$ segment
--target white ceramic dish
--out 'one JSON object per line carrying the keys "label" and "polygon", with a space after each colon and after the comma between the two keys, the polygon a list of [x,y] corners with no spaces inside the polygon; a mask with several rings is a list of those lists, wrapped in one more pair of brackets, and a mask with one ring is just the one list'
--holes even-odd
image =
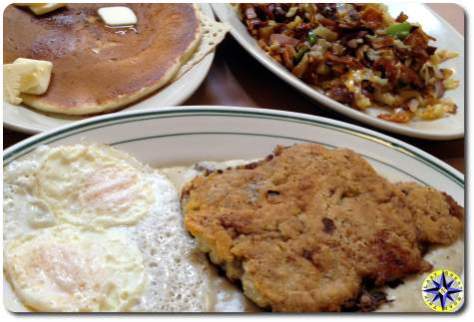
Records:
{"label": "white ceramic dish", "polygon": [[464,136],[464,85],[465,81],[464,72],[464,38],[449,24],[423,4],[401,2],[397,3],[392,2],[387,5],[392,16],[396,16],[402,11],[408,14],[410,22],[420,22],[426,32],[437,39],[436,46],[458,52],[461,56],[445,63],[445,67],[455,69],[456,73],[455,78],[461,81],[460,86],[455,90],[446,92],[446,96],[454,100],[458,107],[458,112],[454,115],[434,121],[414,121],[408,124],[398,124],[379,119],[375,116],[381,113],[379,109],[371,109],[367,112],[362,112],[344,105],[328,97],[305,83],[294,76],[282,66],[270,58],[258,45],[255,39],[247,32],[246,28],[241,22],[234,9],[228,4],[212,4],[214,10],[219,19],[231,26],[231,33],[240,44],[263,65],[289,84],[319,103],[323,104],[334,110],[347,116],[381,129],[408,136],[433,140],[444,140],[460,138]]}
{"label": "white ceramic dish", "polygon": [[269,155],[276,145],[288,145],[304,142],[313,142],[332,147],[343,147],[352,149],[362,155],[377,168],[380,173],[392,180],[410,180],[429,185],[449,193],[462,205],[464,205],[464,177],[459,172],[443,162],[412,146],[382,134],[345,123],[324,118],[296,113],[250,108],[226,107],[215,107],[163,108],[155,111],[134,111],[95,117],[34,136],[15,145],[4,151],[4,166],[10,162],[29,153],[39,145],[46,144],[54,146],[82,142],[106,143],[127,151],[143,162],[155,166],[189,165],[195,162],[205,160],[255,159]]}
{"label": "white ceramic dish", "polygon": [[[214,58],[214,52],[210,52],[206,57],[180,78],[150,96],[135,103],[117,112],[123,111],[148,110],[158,109],[162,107],[180,105],[194,93],[207,75]],[[3,117],[5,126],[12,129],[28,133],[36,133],[48,130],[80,120],[85,119],[85,117],[77,116],[63,116],[56,114],[46,113],[24,106],[14,106],[4,101]],[[210,5],[206,4],[200,4],[203,13],[214,20],[214,16]]]}
{"label": "white ceramic dish", "polygon": [[424,152],[401,141],[373,131],[345,123],[324,118],[296,113],[250,108],[226,107],[215,107],[163,108],[159,110],[126,112],[95,117],[36,135],[13,146],[4,151],[3,160],[5,166],[11,162],[26,156],[40,146],[45,144],[53,146],[81,143],[101,143],[108,144],[128,152],[142,162],[155,167],[165,167],[192,164],[202,160],[219,161],[235,159],[256,159],[265,157],[278,145],[289,145],[297,143],[314,142],[330,147],[339,147],[350,148],[364,156],[381,174],[393,181],[412,181],[432,186],[448,193],[460,204],[464,205],[464,176],[448,165]]}

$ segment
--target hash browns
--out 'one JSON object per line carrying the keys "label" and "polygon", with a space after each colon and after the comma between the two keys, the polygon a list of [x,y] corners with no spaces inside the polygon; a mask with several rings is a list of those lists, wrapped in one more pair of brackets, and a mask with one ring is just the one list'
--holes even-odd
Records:
{"label": "hash browns", "polygon": [[[275,311],[298,312],[338,311],[360,296],[368,279],[378,287],[400,279],[410,274],[428,271],[432,266],[423,259],[423,250],[430,244],[449,245],[463,233],[464,211],[451,197],[436,190],[411,183],[392,184],[378,174],[361,156],[347,149],[331,150],[315,144],[303,144],[287,148],[277,147],[272,155],[259,162],[223,171],[219,170],[196,178],[183,189],[182,202],[186,228],[197,239],[201,250],[208,253],[211,261],[223,268],[228,278],[235,281],[240,280],[245,294],[261,307]],[[448,228],[445,235],[437,227],[440,222]]]}
{"label": "hash browns", "polygon": [[380,119],[397,123],[407,123],[413,120],[432,120],[455,114],[457,109],[455,102],[445,96],[445,91],[459,87],[459,81],[452,78],[454,71],[440,66],[443,61],[457,57],[457,53],[437,48],[433,46],[436,39],[425,33],[420,25],[408,22],[408,14],[401,12],[396,18],[392,18],[383,4],[340,3],[241,3],[237,8],[242,21],[252,37],[256,39],[260,47],[273,59],[282,65],[296,77],[321,91],[336,101],[362,111],[372,107],[382,107],[388,112],[377,115]]}

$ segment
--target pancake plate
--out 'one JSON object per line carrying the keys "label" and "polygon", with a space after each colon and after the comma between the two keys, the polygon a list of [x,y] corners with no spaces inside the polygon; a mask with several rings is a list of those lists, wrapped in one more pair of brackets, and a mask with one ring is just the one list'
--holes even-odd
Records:
{"label": "pancake plate", "polygon": [[133,102],[155,91],[171,80],[180,67],[192,54],[199,43],[201,36],[198,14],[194,5],[190,4],[126,4],[137,14],[138,24],[132,28],[111,28],[106,26],[97,14],[97,9],[115,4],[68,4],[67,7],[42,16],[35,16],[26,9],[11,5],[7,7],[4,13],[4,63],[9,63],[20,57],[52,61],[54,65],[52,79],[47,93],[41,96],[23,95],[24,102],[32,107],[46,111],[74,115],[83,115],[99,113],[113,110]]}

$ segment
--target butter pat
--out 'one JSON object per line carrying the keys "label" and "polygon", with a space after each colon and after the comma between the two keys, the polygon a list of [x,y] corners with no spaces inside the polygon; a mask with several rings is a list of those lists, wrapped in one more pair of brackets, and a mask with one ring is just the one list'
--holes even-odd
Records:
{"label": "butter pat", "polygon": [[134,12],[130,8],[123,6],[115,6],[113,7],[105,7],[98,9],[98,13],[101,18],[105,23],[106,25],[113,26],[124,26],[135,25],[137,22],[137,18]]}
{"label": "butter pat", "polygon": [[11,64],[5,64],[3,68],[3,73],[4,79],[3,83],[4,91],[4,98],[9,102],[16,105],[22,103],[21,93],[39,95],[43,94],[47,91],[50,81],[53,64],[48,61],[36,60],[23,58],[19,58]]}
{"label": "butter pat", "polygon": [[36,15],[42,15],[53,11],[65,6],[65,4],[59,3],[46,3],[42,4],[31,4],[29,5],[29,9]]}
{"label": "butter pat", "polygon": [[34,70],[29,66],[25,65],[5,64],[3,67],[3,92],[4,100],[12,104],[19,105],[22,101],[20,95],[21,91],[20,90],[23,76],[25,75],[32,74]]}
{"label": "butter pat", "polygon": [[25,75],[22,80],[22,84],[21,91],[23,93],[39,95],[43,94],[47,91],[50,81],[53,65],[50,61],[38,60],[22,58],[17,58],[13,64],[19,64],[32,66],[34,70],[32,74]]}

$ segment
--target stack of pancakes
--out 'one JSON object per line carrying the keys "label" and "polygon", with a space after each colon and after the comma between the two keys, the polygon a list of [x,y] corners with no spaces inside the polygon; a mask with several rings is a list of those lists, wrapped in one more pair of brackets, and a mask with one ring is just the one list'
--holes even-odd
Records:
{"label": "stack of pancakes", "polygon": [[136,14],[138,21],[137,25],[120,28],[113,28],[106,25],[97,14],[97,9],[114,4],[69,4],[63,8],[42,16],[34,16],[28,9],[11,5],[7,7],[4,13],[4,63],[10,63],[20,57],[51,61],[54,67],[51,82],[45,95],[22,95],[23,100],[27,105],[43,111],[74,115],[86,115],[110,111],[124,106],[140,99],[162,87],[172,80],[179,71],[182,65],[189,61],[200,45],[203,32],[198,9],[193,4],[127,4]]}

